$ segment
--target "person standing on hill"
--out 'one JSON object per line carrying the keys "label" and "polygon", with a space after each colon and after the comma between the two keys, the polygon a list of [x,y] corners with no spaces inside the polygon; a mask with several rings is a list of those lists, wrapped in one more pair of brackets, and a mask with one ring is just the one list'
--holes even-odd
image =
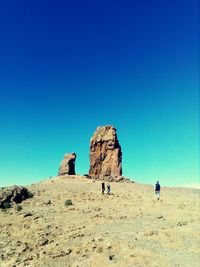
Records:
{"label": "person standing on hill", "polygon": [[105,184],[106,183],[102,182],[102,194],[104,194],[105,190]]}
{"label": "person standing on hill", "polygon": [[161,199],[160,198],[160,190],[161,188],[158,180],[157,183],[155,185],[155,193],[157,197],[157,200]]}
{"label": "person standing on hill", "polygon": [[110,184],[108,182],[107,187],[107,194],[110,194]]}

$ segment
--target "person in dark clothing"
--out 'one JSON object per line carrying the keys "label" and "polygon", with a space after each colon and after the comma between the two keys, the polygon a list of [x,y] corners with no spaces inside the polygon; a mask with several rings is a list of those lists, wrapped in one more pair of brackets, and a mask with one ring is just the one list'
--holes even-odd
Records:
{"label": "person in dark clothing", "polygon": [[108,182],[107,187],[107,194],[110,194],[110,184]]}
{"label": "person in dark clothing", "polygon": [[105,190],[105,183],[103,181],[102,186],[102,194],[104,194]]}
{"label": "person in dark clothing", "polygon": [[155,185],[155,193],[157,197],[157,200],[161,199],[160,198],[160,190],[161,188],[158,180],[157,183]]}

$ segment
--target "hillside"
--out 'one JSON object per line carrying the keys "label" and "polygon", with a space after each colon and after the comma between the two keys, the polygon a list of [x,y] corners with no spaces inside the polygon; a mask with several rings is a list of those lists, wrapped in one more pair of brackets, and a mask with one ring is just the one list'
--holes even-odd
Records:
{"label": "hillside", "polygon": [[[111,183],[111,195],[101,195],[101,182],[75,176],[67,176],[65,177],[56,177],[28,187],[30,191],[34,193],[34,197],[27,200],[20,204],[23,210],[19,211],[14,207],[5,211],[0,209],[0,267],[10,266],[65,267],[99,267],[103,266],[128,267],[159,267],[196,267],[200,266],[200,191],[195,189],[163,187],[160,202],[155,199],[153,186],[134,183],[116,182]],[[74,205],[66,206],[64,202],[70,199]]]}

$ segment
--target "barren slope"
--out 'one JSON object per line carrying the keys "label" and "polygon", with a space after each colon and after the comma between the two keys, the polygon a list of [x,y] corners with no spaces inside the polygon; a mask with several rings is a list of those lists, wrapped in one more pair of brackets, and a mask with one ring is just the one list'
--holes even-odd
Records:
{"label": "barren slope", "polygon": [[[0,266],[27,266],[86,267],[105,266],[127,267],[146,266],[151,267],[155,266],[164,267],[196,267],[200,266],[200,229],[199,190],[179,188],[163,188],[160,202],[156,201],[152,186],[127,183],[111,183],[111,189],[112,195],[101,195],[101,183],[80,177],[63,177],[45,181],[28,187],[35,194],[33,198],[28,200],[21,204],[22,210],[18,212],[13,208],[6,212],[0,210]],[[72,199],[73,205],[68,207],[64,205],[66,199]]]}

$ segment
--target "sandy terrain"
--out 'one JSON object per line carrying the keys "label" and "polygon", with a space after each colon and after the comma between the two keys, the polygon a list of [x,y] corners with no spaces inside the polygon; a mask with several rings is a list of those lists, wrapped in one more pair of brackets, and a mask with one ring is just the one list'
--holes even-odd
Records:
{"label": "sandy terrain", "polygon": [[[28,187],[35,195],[21,204],[22,210],[17,212],[15,207],[5,211],[0,210],[0,267],[25,266],[38,267],[42,266],[61,267],[105,267],[109,266],[122,267],[200,267],[200,190],[181,188],[163,188],[160,202],[156,200],[154,194],[152,186],[129,183],[111,183],[111,189],[112,195],[101,195],[101,182],[79,177],[64,177],[45,181]],[[65,200],[72,199],[73,206],[65,206]]]}

